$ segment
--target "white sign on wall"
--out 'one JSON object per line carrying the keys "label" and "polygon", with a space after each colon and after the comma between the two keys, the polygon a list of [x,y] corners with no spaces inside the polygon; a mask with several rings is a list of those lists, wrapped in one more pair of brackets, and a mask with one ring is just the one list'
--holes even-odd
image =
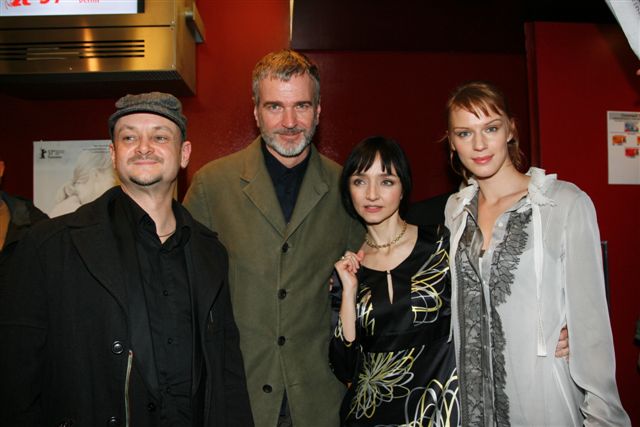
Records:
{"label": "white sign on wall", "polygon": [[608,171],[608,177],[609,184],[640,184],[640,112],[607,111],[607,118]]}

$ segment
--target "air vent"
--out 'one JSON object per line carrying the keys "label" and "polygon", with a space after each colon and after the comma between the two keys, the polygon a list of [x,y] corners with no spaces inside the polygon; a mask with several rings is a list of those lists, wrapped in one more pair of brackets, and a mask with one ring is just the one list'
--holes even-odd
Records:
{"label": "air vent", "polygon": [[0,61],[35,61],[58,60],[104,58],[144,58],[145,54],[145,40],[105,40],[100,41],[65,42],[61,41],[52,42],[16,43],[0,43]]}
{"label": "air vent", "polygon": [[179,95],[192,95],[195,91],[195,40],[187,24],[187,9],[193,14],[196,10],[191,0],[146,1],[144,13],[132,15],[92,17],[88,16],[46,17],[10,21],[0,18],[0,91],[22,97],[37,98],[101,96],[109,97],[120,96],[124,89],[130,92],[148,90],[167,90]]}

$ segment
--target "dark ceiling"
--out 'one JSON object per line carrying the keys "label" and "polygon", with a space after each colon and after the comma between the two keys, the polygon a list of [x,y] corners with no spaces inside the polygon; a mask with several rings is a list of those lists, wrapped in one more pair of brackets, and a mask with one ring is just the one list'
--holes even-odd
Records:
{"label": "dark ceiling", "polygon": [[536,1],[496,0],[490,1],[464,0],[296,0],[294,6],[292,47],[297,49],[316,50],[409,50],[523,53],[525,48],[524,37],[524,22],[536,21],[615,23],[614,18],[604,0],[544,0]]}

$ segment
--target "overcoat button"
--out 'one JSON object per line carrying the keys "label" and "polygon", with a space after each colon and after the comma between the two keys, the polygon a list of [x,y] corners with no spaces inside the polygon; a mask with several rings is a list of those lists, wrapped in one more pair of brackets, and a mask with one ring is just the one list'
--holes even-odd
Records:
{"label": "overcoat button", "polygon": [[112,417],[110,417],[107,422],[107,427],[116,427],[121,426],[120,419],[114,416]]}
{"label": "overcoat button", "polygon": [[283,299],[286,298],[287,294],[287,291],[284,289],[279,289],[278,292],[278,297],[279,299]]}
{"label": "overcoat button", "polygon": [[266,393],[271,393],[272,391],[272,386],[268,384],[265,384],[262,389]]}
{"label": "overcoat button", "polygon": [[285,242],[282,247],[282,252],[285,253],[288,251],[289,247],[288,243]]}
{"label": "overcoat button", "polygon": [[147,408],[149,412],[155,412],[156,408],[156,406],[153,402],[149,402],[151,403],[148,403]]}
{"label": "overcoat button", "polygon": [[277,341],[278,345],[283,346],[285,344],[286,340],[287,339],[283,336],[279,336]]}
{"label": "overcoat button", "polygon": [[112,343],[112,345],[111,350],[113,354],[119,355],[123,353],[124,351],[124,346],[122,342],[117,340]]}

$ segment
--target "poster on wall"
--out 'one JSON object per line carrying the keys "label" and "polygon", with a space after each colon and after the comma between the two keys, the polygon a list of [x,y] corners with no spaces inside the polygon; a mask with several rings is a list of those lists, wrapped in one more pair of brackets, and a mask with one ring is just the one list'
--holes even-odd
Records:
{"label": "poster on wall", "polygon": [[110,140],[84,140],[72,141],[34,141],[34,204],[51,218],[75,211],[78,207],[94,200],[108,189],[117,184],[109,152]]}
{"label": "poster on wall", "polygon": [[608,171],[608,178],[609,184],[640,184],[640,112],[607,111],[607,118]]}

